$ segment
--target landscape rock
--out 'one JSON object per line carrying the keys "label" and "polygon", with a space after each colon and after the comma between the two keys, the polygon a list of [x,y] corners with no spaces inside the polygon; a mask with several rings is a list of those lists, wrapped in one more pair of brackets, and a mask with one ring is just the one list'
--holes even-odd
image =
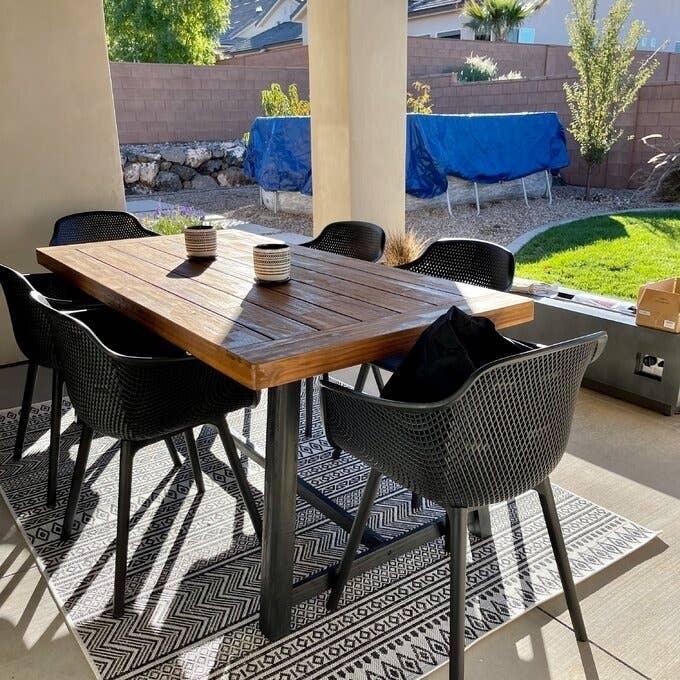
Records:
{"label": "landscape rock", "polygon": [[205,147],[197,147],[193,148],[189,148],[186,152],[186,158],[184,164],[194,168],[197,168],[211,158],[211,152]]}
{"label": "landscape rock", "polygon": [[191,180],[192,189],[197,189],[201,190],[206,189],[212,189],[218,186],[216,181],[210,175],[204,175],[198,174]]}
{"label": "landscape rock", "polygon": [[163,171],[169,171],[172,165],[172,163],[168,161],[161,161],[160,166],[160,170]]}
{"label": "landscape rock", "polygon": [[230,167],[219,172],[216,177],[217,181],[220,186],[238,186],[249,183],[249,181],[245,176],[240,168]]}
{"label": "landscape rock", "polygon": [[139,178],[140,182],[149,186],[153,186],[157,175],[159,171],[159,163],[155,161],[144,162],[139,165]]}
{"label": "landscape rock", "polygon": [[186,157],[186,149],[181,146],[172,145],[163,149],[161,153],[162,158],[172,163],[179,164],[184,164]]}
{"label": "landscape rock", "polygon": [[222,160],[218,159],[210,159],[202,164],[198,169],[198,172],[205,175],[209,175],[217,172],[221,170],[223,166]]}
{"label": "landscape rock", "polygon": [[190,180],[197,174],[195,169],[189,167],[184,165],[174,164],[170,167],[170,171],[178,175],[182,180]]}
{"label": "landscape rock", "polygon": [[140,178],[140,163],[129,163],[124,167],[123,174],[125,184],[132,184],[138,182]]}
{"label": "landscape rock", "polygon": [[182,189],[182,181],[178,175],[172,172],[162,171],[157,174],[155,185],[158,190],[167,191],[178,191]]}

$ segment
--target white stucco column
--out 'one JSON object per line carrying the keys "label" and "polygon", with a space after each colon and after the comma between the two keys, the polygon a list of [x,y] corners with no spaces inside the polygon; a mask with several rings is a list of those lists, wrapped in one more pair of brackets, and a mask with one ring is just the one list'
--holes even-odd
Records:
{"label": "white stucco column", "polygon": [[[51,0],[47,2],[3,2],[0,23],[0,81],[2,89],[0,119],[0,183],[3,198],[0,213],[0,261],[23,272],[36,271],[35,247],[48,244],[55,220],[64,214],[93,209],[121,209],[125,206],[112,92],[106,47],[102,3],[88,0]],[[6,313],[4,296],[0,295],[0,365],[20,359]]]}
{"label": "white stucco column", "polygon": [[308,15],[312,151],[314,232],[318,233],[329,222],[344,219],[364,220],[378,224],[389,233],[403,233],[405,216],[405,116],[407,40],[407,0],[308,0]]}

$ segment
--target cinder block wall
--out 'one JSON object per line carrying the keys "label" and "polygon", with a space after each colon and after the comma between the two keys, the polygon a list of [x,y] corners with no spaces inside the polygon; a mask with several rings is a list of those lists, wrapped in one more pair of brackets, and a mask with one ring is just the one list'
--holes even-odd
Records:
{"label": "cinder block wall", "polygon": [[200,140],[226,140],[240,137],[250,129],[253,119],[261,113],[261,92],[273,82],[279,82],[284,88],[293,82],[298,85],[302,96],[308,97],[308,72],[306,68],[231,66],[202,66],[132,63],[111,63],[113,90],[120,143],[143,143]]}
{"label": "cinder block wall", "polygon": [[[228,60],[217,66],[111,63],[111,72],[120,143],[146,143],[170,141],[217,140],[239,137],[250,128],[253,119],[261,113],[261,91],[276,81],[284,87],[296,82],[303,97],[308,95],[308,52],[306,46],[295,46]],[[410,37],[408,41],[408,82],[418,79],[431,84],[435,113],[481,113],[555,110],[568,125],[569,116],[562,84],[574,75],[567,46],[523,45]],[[607,161],[594,175],[594,186],[625,187],[636,170],[644,166],[652,153],[639,141],[642,136],[658,132],[680,138],[680,55],[665,52],[658,55],[660,64],[650,84],[643,89],[639,101],[621,118],[624,134]],[[498,62],[500,74],[517,69],[525,76],[524,80],[487,83],[460,84],[443,71],[457,68],[471,52],[490,56]],[[569,136],[572,165],[564,174],[570,183],[584,184],[586,166],[580,161],[577,147]]]}

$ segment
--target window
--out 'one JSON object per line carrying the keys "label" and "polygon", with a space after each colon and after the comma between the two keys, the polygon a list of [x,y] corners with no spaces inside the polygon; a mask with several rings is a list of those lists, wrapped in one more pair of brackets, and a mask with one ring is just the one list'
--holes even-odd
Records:
{"label": "window", "polygon": [[474,40],[485,41],[491,41],[491,35],[489,34],[477,33],[476,32]]}
{"label": "window", "polygon": [[518,43],[519,41],[519,29],[515,28],[508,30],[507,37],[507,42],[512,43]]}
{"label": "window", "polygon": [[676,53],[680,54],[680,41],[679,41],[675,43],[675,53]]}
{"label": "window", "polygon": [[650,41],[650,48],[652,49],[656,49],[657,43],[656,39],[655,38],[651,38]]}
{"label": "window", "polygon": [[437,33],[437,37],[440,38],[459,40],[461,39],[461,30],[453,30],[447,31]]}
{"label": "window", "polygon": [[535,29],[531,28],[521,27],[518,32],[518,42],[524,44],[533,44],[535,41]]}
{"label": "window", "polygon": [[642,49],[646,49],[647,47],[647,38],[645,37],[646,38],[642,38],[639,43],[639,48]]}

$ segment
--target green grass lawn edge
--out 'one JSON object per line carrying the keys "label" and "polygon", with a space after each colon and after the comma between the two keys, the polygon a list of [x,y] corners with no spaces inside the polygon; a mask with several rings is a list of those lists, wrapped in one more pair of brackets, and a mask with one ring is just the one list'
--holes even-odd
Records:
{"label": "green grass lawn edge", "polygon": [[560,285],[592,293],[630,300],[636,299],[639,287],[647,282],[680,276],[680,208],[661,211],[635,212],[591,217],[556,226],[537,235],[520,249],[516,257],[516,276]]}

